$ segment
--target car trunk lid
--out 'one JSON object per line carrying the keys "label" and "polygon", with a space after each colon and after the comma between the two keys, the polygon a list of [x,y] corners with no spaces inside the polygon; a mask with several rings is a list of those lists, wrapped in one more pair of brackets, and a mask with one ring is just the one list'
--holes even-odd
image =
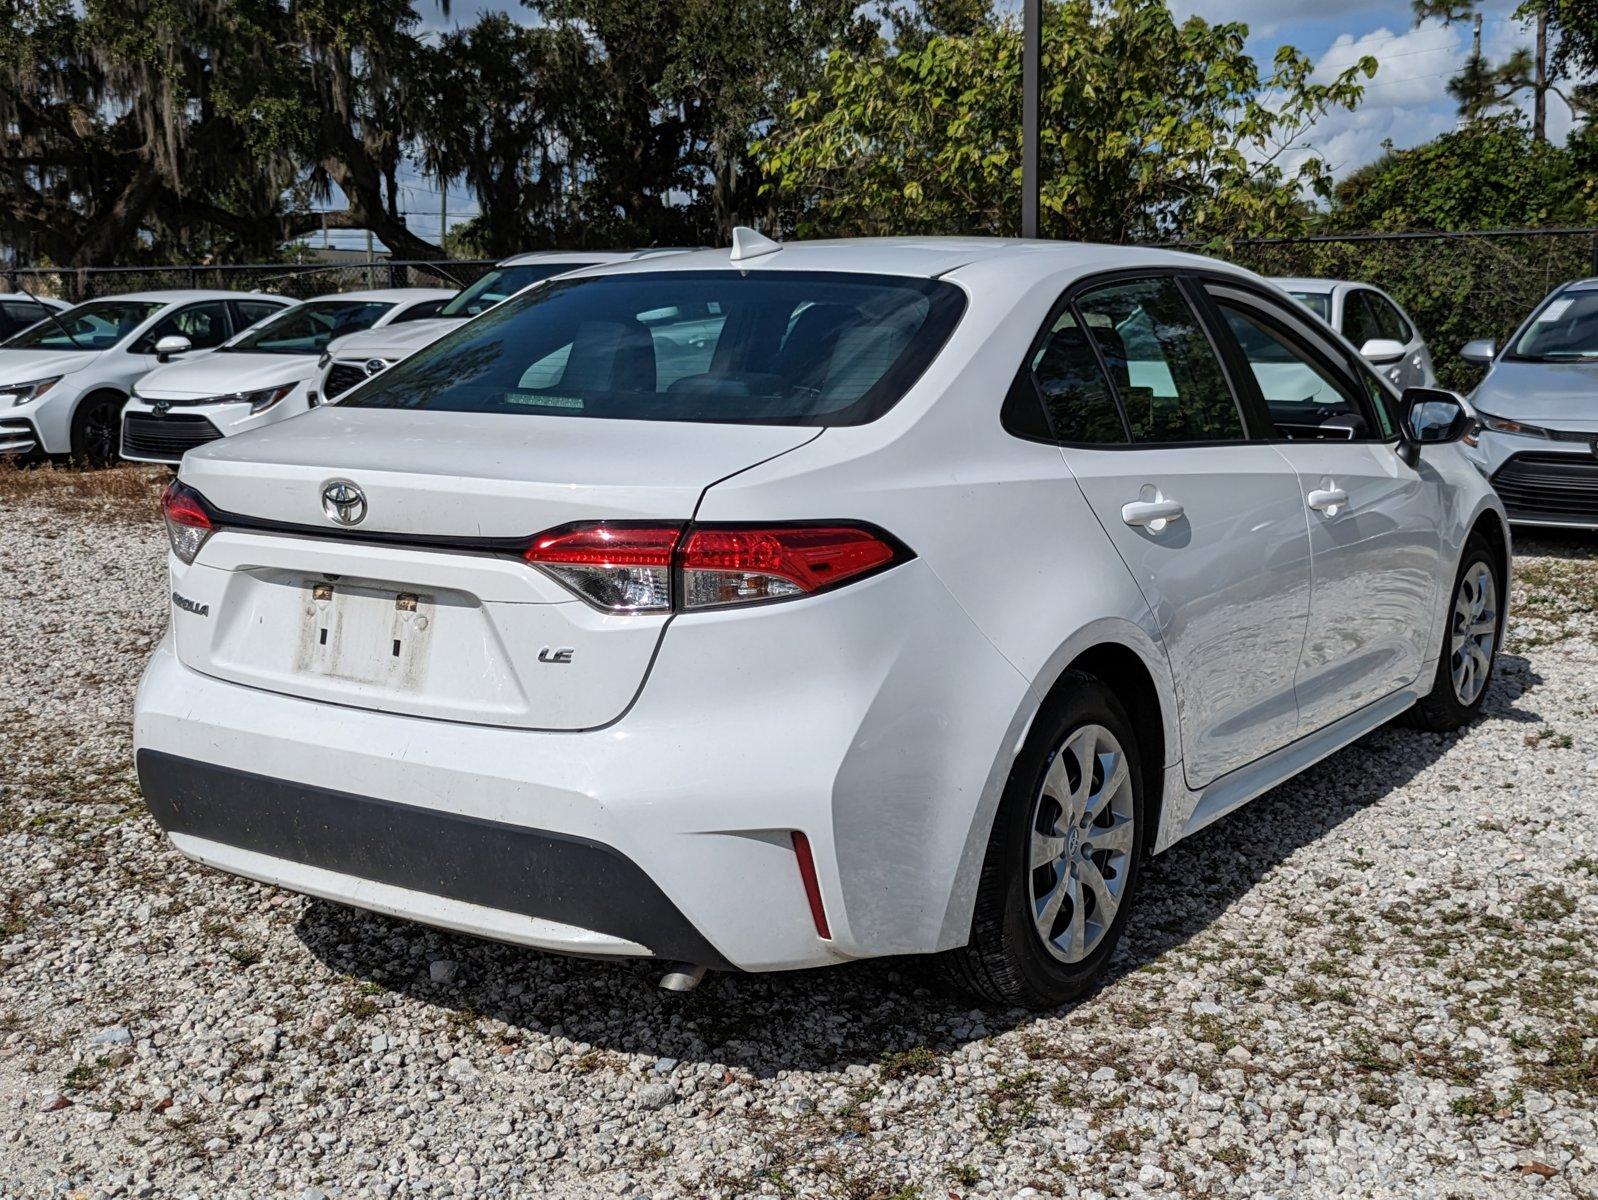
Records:
{"label": "car trunk lid", "polygon": [[[197,671],[249,685],[325,701],[410,715],[529,728],[580,729],[606,724],[622,714],[643,682],[668,616],[601,612],[519,558],[520,546],[538,532],[580,521],[689,521],[706,486],[818,437],[816,429],[383,410],[340,410],[335,406],[186,455],[181,477],[213,507],[218,530],[179,580],[174,622],[179,658]],[[354,484],[364,496],[365,512],[355,525],[341,526],[324,511],[323,490],[336,481]]]}

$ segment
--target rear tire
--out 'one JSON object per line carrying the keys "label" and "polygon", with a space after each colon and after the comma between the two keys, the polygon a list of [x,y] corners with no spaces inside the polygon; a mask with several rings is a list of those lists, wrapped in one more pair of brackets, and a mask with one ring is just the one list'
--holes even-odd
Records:
{"label": "rear tire", "polygon": [[74,413],[71,428],[71,457],[78,465],[91,468],[101,468],[114,465],[119,459],[122,411],[127,398],[115,392],[97,392],[80,401]]}
{"label": "rear tire", "polygon": [[1407,725],[1435,732],[1453,732],[1469,724],[1479,717],[1494,666],[1503,626],[1504,567],[1485,540],[1473,535],[1466,544],[1445,616],[1438,664],[1430,693],[1416,704],[1403,718]]}
{"label": "rear tire", "polygon": [[1083,995],[1101,978],[1120,939],[1132,907],[1146,835],[1143,783],[1135,732],[1123,706],[1106,686],[1093,676],[1071,671],[1040,713],[1015,764],[996,813],[981,874],[968,946],[944,955],[944,967],[954,983],[990,1002],[1038,1009],[1056,1006]]}

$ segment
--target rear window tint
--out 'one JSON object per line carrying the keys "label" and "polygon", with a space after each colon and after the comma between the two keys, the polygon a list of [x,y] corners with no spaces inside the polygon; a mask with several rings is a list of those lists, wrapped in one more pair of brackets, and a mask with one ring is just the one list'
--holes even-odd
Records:
{"label": "rear window tint", "polygon": [[922,279],[843,273],[710,271],[641,273],[558,281],[519,295],[448,335],[339,400],[347,406],[515,413],[617,419],[817,425],[859,424],[877,418],[903,396],[941,348],[965,308],[964,293],[952,284]]}

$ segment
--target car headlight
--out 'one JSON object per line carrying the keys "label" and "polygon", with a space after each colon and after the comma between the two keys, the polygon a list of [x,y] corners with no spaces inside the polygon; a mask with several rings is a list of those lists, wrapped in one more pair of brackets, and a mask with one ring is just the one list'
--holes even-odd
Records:
{"label": "car headlight", "polygon": [[265,411],[276,405],[294,390],[295,384],[291,383],[276,387],[218,397],[218,401],[233,403],[248,403],[250,407],[250,414],[254,415]]}
{"label": "car headlight", "polygon": [[1533,437],[1548,438],[1548,431],[1542,427],[1495,416],[1477,410],[1477,422],[1484,428],[1497,432]]}
{"label": "car headlight", "polygon": [[58,376],[12,385],[0,385],[0,408],[18,406],[31,402],[48,392],[62,377]]}

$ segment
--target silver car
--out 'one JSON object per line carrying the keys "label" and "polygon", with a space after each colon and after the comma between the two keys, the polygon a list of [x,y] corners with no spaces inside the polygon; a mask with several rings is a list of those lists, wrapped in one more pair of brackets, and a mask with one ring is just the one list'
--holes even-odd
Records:
{"label": "silver car", "polygon": [[1491,339],[1476,339],[1462,347],[1461,356],[1471,362],[1489,365],[1489,373],[1473,394],[1479,428],[1465,440],[1502,499],[1511,520],[1521,524],[1598,529],[1598,278],[1564,284],[1553,291],[1520,327],[1501,351]]}
{"label": "silver car", "polygon": [[1414,322],[1389,295],[1367,283],[1317,278],[1277,277],[1273,281],[1332,326],[1360,350],[1360,354],[1399,388],[1412,387],[1436,387],[1437,382],[1430,353]]}

